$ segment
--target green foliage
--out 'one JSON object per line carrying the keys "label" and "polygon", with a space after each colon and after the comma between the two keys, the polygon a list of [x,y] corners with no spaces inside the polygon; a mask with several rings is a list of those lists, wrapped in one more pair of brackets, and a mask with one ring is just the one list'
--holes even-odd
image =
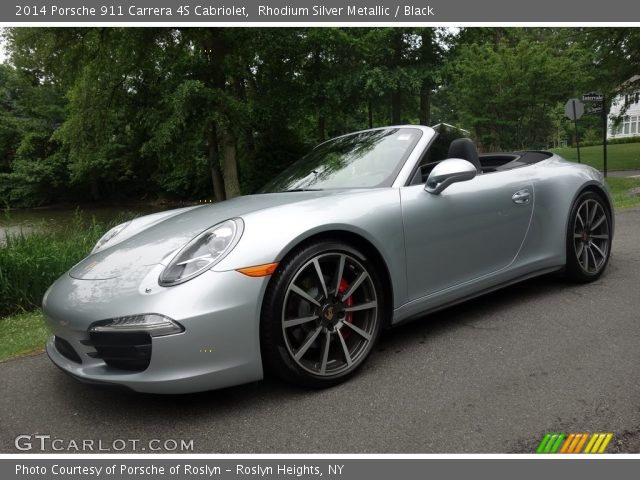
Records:
{"label": "green foliage", "polygon": [[106,231],[108,226],[84,219],[81,213],[77,213],[73,223],[61,229],[51,229],[44,225],[37,227],[34,232],[26,233],[7,234],[0,245],[0,316],[38,307],[47,288],[61,275],[90,252],[97,241]]}
{"label": "green foliage", "polygon": [[[632,137],[625,137],[609,139],[607,141],[607,145],[616,145],[625,144],[640,143],[640,135]],[[580,146],[582,147],[602,145],[602,138],[597,139],[591,142],[580,141]]]}
{"label": "green foliage", "polygon": [[574,39],[589,53],[590,63],[589,67],[590,73],[594,80],[592,83],[593,89],[605,94],[610,102],[614,95],[636,90],[640,87],[640,29],[627,27],[621,28],[586,28],[577,29],[578,34]]}
{"label": "green foliage", "polygon": [[0,64],[0,164],[0,198],[6,203],[18,206],[32,206],[51,202],[67,180],[65,149],[50,137],[63,121],[65,113],[61,90],[53,84],[39,84],[28,76],[4,64]]}
{"label": "green foliage", "polygon": [[[451,123],[471,131],[483,150],[543,148],[573,139],[573,125],[563,117],[562,106],[567,99],[595,89],[611,97],[639,68],[640,33],[634,28],[463,28],[457,33],[432,27],[360,28],[6,28],[4,32],[10,64],[0,65],[0,205],[27,206],[82,200],[223,198],[254,191],[321,140],[358,129],[401,123]],[[598,142],[601,129],[596,116],[585,116],[579,125],[582,141]]]}
{"label": "green foliage", "polygon": [[[73,188],[60,193],[97,199],[138,196],[151,192],[160,197],[189,198],[235,195],[241,185],[244,192],[253,191],[319,141],[355,129],[398,122],[414,122],[428,113],[428,100],[419,111],[413,98],[429,98],[442,57],[437,32],[434,28],[395,29],[383,28],[203,29],[129,29],[125,28],[17,29],[6,29],[13,74],[31,79],[35,89],[55,88],[58,96],[54,103],[61,106],[64,114],[53,128],[37,130],[41,137],[25,135],[24,159],[29,152],[28,146],[52,145],[48,171],[29,157],[29,163],[6,162],[0,173],[13,176],[0,178],[0,191],[7,203],[24,205],[52,202],[59,192],[40,188],[45,183]],[[20,130],[9,120],[0,123],[0,140],[13,149]],[[224,191],[220,192],[215,179],[223,181]]]}
{"label": "green foliage", "polygon": [[479,144],[485,151],[514,150],[528,148],[545,148],[552,134],[554,107],[571,96],[573,92],[582,90],[589,76],[583,73],[577,78],[576,72],[583,72],[586,58],[578,46],[562,39],[563,32],[550,29],[542,31],[538,29],[510,29],[507,35],[494,37],[490,42],[460,44],[446,70],[447,85],[443,92],[458,117],[458,123],[472,130]]}

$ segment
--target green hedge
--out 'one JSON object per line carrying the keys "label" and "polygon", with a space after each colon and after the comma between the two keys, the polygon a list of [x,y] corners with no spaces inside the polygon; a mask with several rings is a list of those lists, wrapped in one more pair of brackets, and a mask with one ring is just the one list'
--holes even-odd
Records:
{"label": "green hedge", "polygon": [[[608,145],[625,144],[636,143],[640,143],[640,134],[639,136],[608,139],[607,143]],[[596,140],[598,141],[582,142],[581,140],[580,146],[582,147],[595,146],[602,145],[602,140]]]}
{"label": "green hedge", "polygon": [[7,315],[40,307],[42,298],[48,287],[61,275],[90,252],[97,241],[110,226],[92,220],[87,222],[79,212],[69,226],[56,229],[44,225],[29,233],[6,234],[4,244],[0,246],[0,316]]}

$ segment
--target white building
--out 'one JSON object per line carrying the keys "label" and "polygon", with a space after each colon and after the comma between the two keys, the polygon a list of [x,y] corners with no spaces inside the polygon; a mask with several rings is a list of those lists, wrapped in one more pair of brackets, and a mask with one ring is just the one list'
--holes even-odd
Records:
{"label": "white building", "polygon": [[[636,90],[621,94],[613,99],[609,114],[607,135],[609,139],[621,138],[637,136],[640,136],[640,91]],[[626,105],[626,109],[624,116],[620,122],[616,124],[616,120],[620,115],[622,110]],[[626,83],[636,82],[640,81],[640,76],[635,76]]]}

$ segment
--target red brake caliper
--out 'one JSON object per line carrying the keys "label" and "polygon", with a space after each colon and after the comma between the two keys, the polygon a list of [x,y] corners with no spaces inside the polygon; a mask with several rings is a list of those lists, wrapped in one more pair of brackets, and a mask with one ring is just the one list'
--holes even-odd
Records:
{"label": "red brake caliper", "polygon": [[[338,293],[341,294],[347,291],[350,285],[342,278],[340,282],[338,290]],[[344,339],[348,339],[351,334],[351,330],[347,328],[341,330],[342,335]],[[347,312],[345,317],[345,321],[352,324],[352,319],[353,313]],[[349,307],[353,305],[353,299],[350,295],[345,301],[345,306]]]}

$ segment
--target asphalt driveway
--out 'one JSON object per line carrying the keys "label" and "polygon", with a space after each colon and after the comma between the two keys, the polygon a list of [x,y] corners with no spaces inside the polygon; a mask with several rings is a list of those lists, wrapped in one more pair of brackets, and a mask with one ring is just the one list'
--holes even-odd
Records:
{"label": "asphalt driveway", "polygon": [[640,208],[617,213],[617,230],[609,269],[600,281],[587,285],[570,285],[550,276],[532,280],[389,331],[356,379],[323,392],[299,389],[271,380],[220,391],[183,396],[153,396],[81,385],[55,368],[42,353],[0,364],[0,452],[15,452],[15,436],[45,434],[65,441],[102,440],[109,446],[117,439],[139,439],[144,446],[151,439],[193,440],[194,451],[204,453],[315,452],[381,452],[402,453],[459,452],[532,452],[545,431],[613,432],[615,436],[607,451],[640,452]]}

